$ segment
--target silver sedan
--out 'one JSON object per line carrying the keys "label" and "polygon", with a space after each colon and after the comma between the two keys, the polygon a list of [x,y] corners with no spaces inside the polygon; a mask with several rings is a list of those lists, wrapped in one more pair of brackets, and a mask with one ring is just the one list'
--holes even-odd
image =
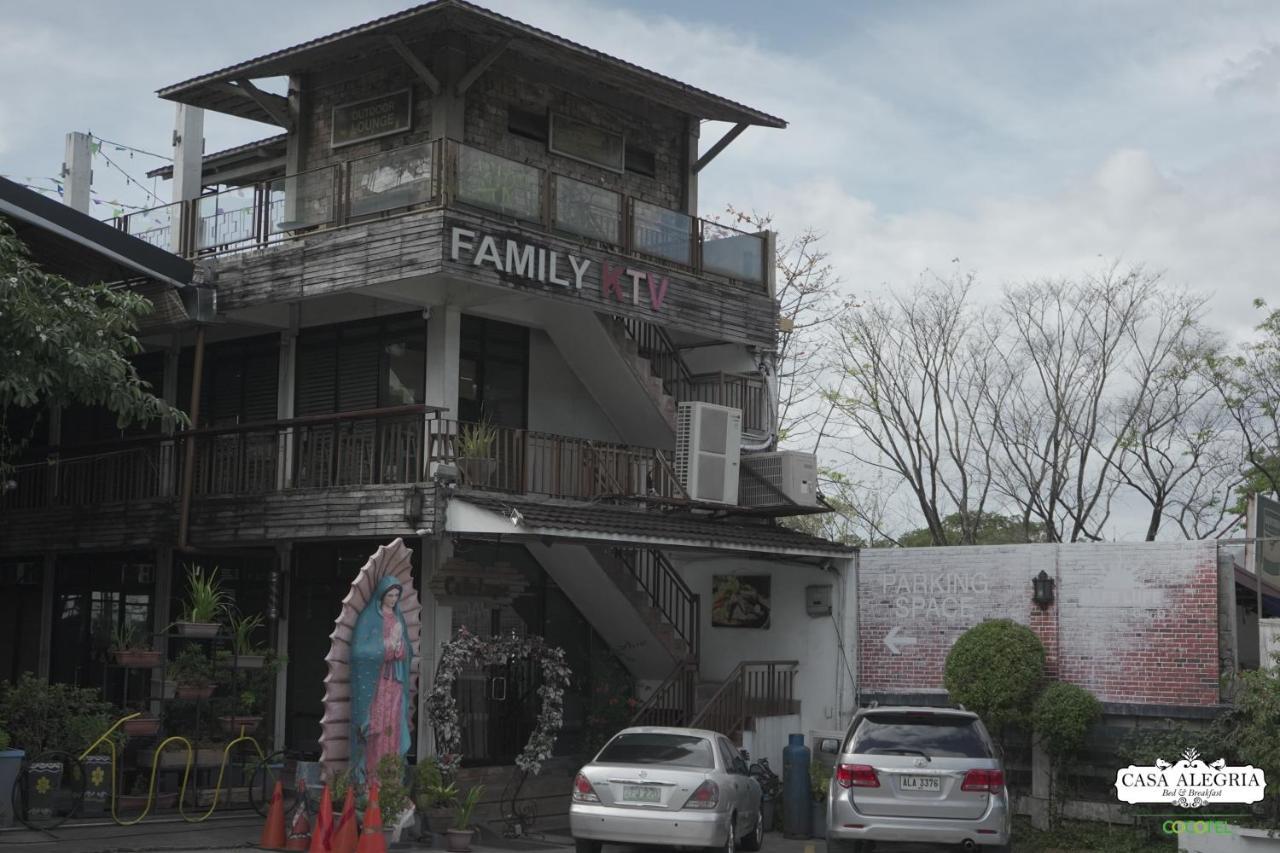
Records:
{"label": "silver sedan", "polygon": [[639,727],[622,730],[576,775],[570,810],[570,825],[577,853],[600,853],[602,843],[716,848],[728,853],[759,850],[763,842],[762,793],[759,784],[749,777],[745,760],[725,735],[706,730],[659,727]]}

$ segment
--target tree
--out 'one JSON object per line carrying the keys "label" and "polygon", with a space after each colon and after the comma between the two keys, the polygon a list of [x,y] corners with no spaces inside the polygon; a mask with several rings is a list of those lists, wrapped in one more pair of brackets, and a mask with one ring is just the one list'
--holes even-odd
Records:
{"label": "tree", "polygon": [[151,310],[151,304],[142,296],[103,284],[77,285],[39,269],[9,223],[0,218],[0,339],[5,343],[0,349],[0,472],[7,472],[30,438],[30,433],[11,435],[7,425],[17,410],[78,404],[102,406],[116,415],[121,426],[158,419],[168,424],[185,424],[186,416],[151,393],[148,384],[140,379],[128,357],[142,350],[136,337],[137,321]]}
{"label": "tree", "polygon": [[[1239,431],[1244,445],[1243,459],[1244,463],[1243,480],[1239,488],[1240,501],[1235,508],[1241,514],[1248,495],[1256,493],[1280,498],[1280,309],[1271,309],[1256,329],[1260,337],[1244,345],[1242,352],[1233,356],[1208,359],[1210,376],[1218,395]],[[1254,304],[1258,310],[1267,310],[1265,301],[1256,300]]]}
{"label": "tree", "polygon": [[997,737],[1008,726],[1028,722],[1033,703],[1041,688],[1044,675],[1045,651],[1042,643],[1031,629],[1007,619],[987,620],[969,629],[958,638],[949,652],[944,665],[944,685],[953,699],[981,716]]}
{"label": "tree", "polygon": [[[860,464],[894,473],[909,487],[934,545],[974,543],[993,487],[993,451],[984,406],[997,404],[1006,392],[993,384],[993,358],[967,300],[973,278],[946,280],[934,277],[908,296],[876,301],[846,313],[837,327],[840,344],[837,357],[840,388],[829,394],[836,410],[853,430],[846,450]],[[948,530],[942,520],[954,515],[959,524]]]}
{"label": "tree", "polygon": [[[821,395],[821,375],[826,366],[821,354],[828,330],[838,311],[838,278],[828,260],[828,254],[819,246],[824,236],[813,228],[805,228],[790,239],[779,237],[775,252],[775,294],[780,316],[775,373],[778,396],[777,410],[780,441],[795,446],[805,446],[816,452],[823,438],[827,410]],[[758,232],[769,229],[772,223],[771,216],[739,211],[730,207],[728,213],[737,223]]]}
{"label": "tree", "polygon": [[[971,544],[984,545],[1016,544],[1044,541],[1043,525],[1036,523],[1027,524],[1022,518],[990,513],[981,516],[973,530]],[[923,547],[935,544],[929,528],[918,528],[897,537],[897,543],[904,547]],[[957,512],[943,519],[942,525],[949,541],[961,542],[964,521]]]}

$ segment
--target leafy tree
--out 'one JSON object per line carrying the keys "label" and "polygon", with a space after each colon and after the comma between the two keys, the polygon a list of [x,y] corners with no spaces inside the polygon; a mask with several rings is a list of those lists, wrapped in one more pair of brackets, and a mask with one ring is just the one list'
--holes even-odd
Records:
{"label": "leafy tree", "polygon": [[1042,684],[1046,653],[1039,638],[1027,627],[1007,619],[987,620],[968,630],[958,638],[947,657],[944,668],[944,685],[953,699],[981,716],[996,736],[1007,727],[1027,723],[1030,710]]}
{"label": "leafy tree", "polygon": [[[1280,497],[1280,309],[1271,309],[1257,327],[1258,337],[1245,346],[1242,353],[1229,357],[1208,360],[1209,370],[1224,405],[1240,431],[1244,445],[1244,481],[1238,488],[1240,500],[1235,510],[1242,515],[1248,495],[1255,493]],[[1261,300],[1255,300],[1255,308],[1267,311],[1267,304]]]}
{"label": "leafy tree", "polygon": [[[980,516],[972,527],[972,536],[969,544],[988,545],[1016,544],[1045,541],[1044,525],[1038,522],[1030,522],[1018,517],[988,513]],[[917,528],[898,537],[898,543],[904,547],[927,547],[935,544],[932,532],[927,528]],[[942,527],[948,541],[952,543],[964,542],[964,519],[957,513],[942,518]]]}
{"label": "leafy tree", "polygon": [[9,223],[0,218],[0,339],[5,343],[0,349],[0,474],[9,471],[31,434],[11,435],[7,426],[16,410],[73,404],[102,406],[117,416],[120,426],[159,419],[168,424],[185,424],[186,416],[151,393],[149,384],[141,380],[128,357],[142,350],[136,336],[137,322],[151,310],[150,302],[138,294],[104,284],[80,285],[44,271],[35,263]]}

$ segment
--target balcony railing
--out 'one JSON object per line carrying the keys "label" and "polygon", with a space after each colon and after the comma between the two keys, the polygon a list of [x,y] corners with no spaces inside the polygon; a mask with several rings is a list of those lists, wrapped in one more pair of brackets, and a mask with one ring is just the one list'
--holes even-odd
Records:
{"label": "balcony railing", "polygon": [[619,253],[637,255],[732,280],[753,290],[763,289],[768,278],[768,245],[763,235],[748,233],[672,210],[602,187],[457,142],[435,141],[411,145],[285,177],[208,194],[194,200],[137,212],[112,220],[117,227],[152,244],[188,256],[262,248],[314,228],[340,226],[376,215],[447,203],[467,206],[544,229],[592,241]]}
{"label": "balcony railing", "polygon": [[222,428],[193,430],[171,437],[157,436],[76,449],[47,451],[45,460],[18,465],[0,496],[0,510],[33,509],[174,497],[179,493],[185,442],[194,442],[192,492],[197,497],[257,495],[297,490],[423,482],[429,478],[432,463],[456,463],[465,485],[488,490],[585,499],[612,496],[683,496],[668,458],[662,451],[518,429],[498,428],[496,439],[481,457],[458,457],[459,435],[474,426],[436,418],[435,408],[421,405],[308,417]]}

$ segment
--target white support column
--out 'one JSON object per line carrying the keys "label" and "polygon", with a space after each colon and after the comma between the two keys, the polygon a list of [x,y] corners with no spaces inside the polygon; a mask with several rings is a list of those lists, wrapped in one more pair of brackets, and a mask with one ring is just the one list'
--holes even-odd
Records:
{"label": "white support column", "polygon": [[[455,305],[441,305],[431,308],[427,326],[427,344],[425,404],[444,408],[441,418],[455,420],[458,416],[458,388],[461,310]],[[429,445],[423,452],[430,452]]]}
{"label": "white support column", "polygon": [[90,205],[90,189],[92,181],[92,155],[90,138],[87,134],[79,132],[71,132],[66,135],[65,152],[61,175],[64,181],[63,198],[65,204],[82,213],[88,213]]}
{"label": "white support column", "polygon": [[275,646],[277,654],[285,657],[286,661],[277,672],[272,728],[273,752],[284,748],[286,737],[286,706],[288,694],[288,668],[287,657],[289,650],[289,626],[287,617],[291,615],[288,605],[290,600],[292,568],[292,543],[283,543],[276,547],[278,564],[279,580],[275,593],[279,596],[276,602],[276,617]]}
{"label": "white support column", "polygon": [[435,597],[429,590],[430,579],[453,554],[452,541],[446,537],[439,540],[423,539],[420,601],[422,606],[419,657],[419,670],[417,744],[416,760],[420,762],[426,758],[437,754],[433,730],[428,720],[426,709],[426,699],[429,694],[443,645],[450,640],[452,632],[452,607],[439,604]]}
{"label": "white support column", "polygon": [[[198,198],[202,188],[202,165],[204,149],[203,126],[203,109],[177,103],[173,140],[174,160],[172,202],[181,202]],[[174,216],[171,222],[171,251],[180,255],[184,247],[182,242],[184,229],[181,225],[181,217]]]}
{"label": "white support column", "polygon": [[[300,327],[301,303],[290,303],[289,308],[289,328],[281,333],[279,348],[277,418],[281,420],[292,419],[295,413],[297,348],[297,338]],[[279,435],[277,484],[280,489],[290,488],[294,449],[292,430],[287,430]]]}
{"label": "white support column", "polygon": [[456,91],[456,87],[467,71],[467,57],[462,45],[444,45],[435,52],[435,76],[440,82],[440,90],[432,98],[430,139],[449,139],[457,141],[463,140],[465,113],[465,95]]}
{"label": "white support column", "polygon": [[699,200],[697,163],[699,159],[700,120],[696,117],[688,117],[686,121],[686,151],[685,162],[686,182],[685,191],[686,213],[695,217],[699,216],[698,205]]}
{"label": "white support column", "polygon": [[[174,551],[172,547],[159,547],[156,552],[154,591],[153,628],[159,635],[155,648],[163,653],[167,660],[168,646],[168,638],[163,634],[164,626],[171,625],[172,617],[170,606],[174,568]],[[151,671],[152,686],[150,695],[154,697],[151,703],[151,713],[160,714],[160,699],[163,695],[165,673],[163,669]]]}
{"label": "white support column", "polygon": [[39,639],[37,670],[38,677],[47,681],[50,674],[51,650],[53,626],[53,609],[55,589],[56,555],[47,552],[43,558],[41,610],[41,625]]}

